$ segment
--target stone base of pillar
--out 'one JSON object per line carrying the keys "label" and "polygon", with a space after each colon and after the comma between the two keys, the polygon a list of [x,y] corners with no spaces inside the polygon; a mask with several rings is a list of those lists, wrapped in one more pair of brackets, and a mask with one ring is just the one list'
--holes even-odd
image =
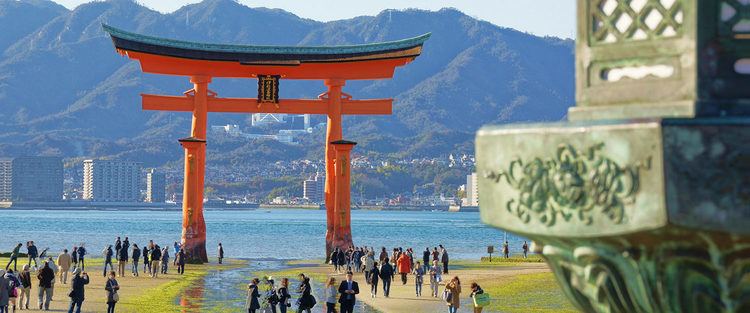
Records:
{"label": "stone base of pillar", "polygon": [[208,259],[206,249],[206,244],[205,240],[190,240],[182,243],[182,248],[184,249],[186,257],[186,263],[193,264],[200,264],[207,263]]}

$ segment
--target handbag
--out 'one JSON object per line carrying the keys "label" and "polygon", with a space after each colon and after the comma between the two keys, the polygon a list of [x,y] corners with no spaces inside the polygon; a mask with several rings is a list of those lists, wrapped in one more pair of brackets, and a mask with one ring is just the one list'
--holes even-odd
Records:
{"label": "handbag", "polygon": [[473,297],[474,306],[477,307],[484,307],[489,305],[491,300],[491,298],[489,294],[485,293],[480,293],[482,294],[475,294]]}
{"label": "handbag", "polygon": [[114,293],[113,291],[112,298],[113,302],[119,302],[119,298],[120,298],[118,293],[115,291]]}
{"label": "handbag", "polygon": [[445,302],[452,302],[452,292],[447,289],[445,289],[443,293],[442,298]]}

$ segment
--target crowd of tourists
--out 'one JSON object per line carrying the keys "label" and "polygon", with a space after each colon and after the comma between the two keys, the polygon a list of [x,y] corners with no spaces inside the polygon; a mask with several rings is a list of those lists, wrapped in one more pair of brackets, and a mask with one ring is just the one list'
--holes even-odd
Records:
{"label": "crowd of tourists", "polygon": [[[85,269],[89,252],[84,244],[72,246],[72,250],[64,249],[55,259],[47,254],[48,247],[40,252],[33,241],[28,241],[25,245],[27,262],[18,271],[18,262],[25,244],[19,243],[14,247],[4,270],[0,270],[0,313],[13,312],[24,309],[28,310],[31,301],[32,275],[36,276],[37,296],[37,309],[48,311],[53,298],[56,282],[63,285],[68,285],[68,273],[72,274],[69,292],[70,303],[68,312],[80,312],[84,299],[85,287],[89,282],[89,276]],[[140,276],[139,269],[142,263],[142,272],[155,279],[160,274],[168,274],[171,254],[172,264],[176,269],[177,274],[184,274],[186,254],[178,242],[174,242],[172,247],[161,247],[151,240],[141,248],[135,243],[131,243],[128,237],[117,237],[112,245],[107,245],[102,251],[102,275],[107,278],[104,288],[107,295],[108,312],[114,312],[115,305],[119,300],[117,276],[122,277],[126,275]],[[220,253],[223,258],[223,248],[219,246]]]}
{"label": "crowd of tourists", "polygon": [[[362,273],[364,280],[369,287],[371,297],[376,298],[381,286],[383,295],[387,299],[390,295],[391,283],[398,276],[404,286],[412,276],[415,284],[415,297],[422,297],[422,287],[427,277],[430,287],[430,297],[441,297],[451,313],[459,310],[462,291],[460,278],[455,276],[443,281],[443,275],[448,275],[450,259],[446,248],[440,245],[436,247],[424,249],[420,260],[413,249],[394,248],[389,252],[384,246],[378,251],[371,247],[351,247],[345,250],[336,249],[328,256],[329,262],[333,267],[333,273],[345,273],[345,280],[338,283],[335,277],[329,277],[323,289],[324,307],[327,313],[338,312],[344,313],[353,312],[357,296],[360,292],[359,283],[354,280],[355,273]],[[249,313],[263,312],[286,313],[292,304],[288,278],[283,278],[278,288],[272,278],[267,277],[262,279],[254,278],[248,285],[246,308]],[[310,312],[317,302],[311,291],[310,279],[303,274],[299,274],[299,284],[294,291],[299,295],[295,303],[297,313]],[[489,297],[477,283],[472,283],[469,297],[473,304],[474,312],[482,312],[483,307],[490,303]],[[442,293],[440,289],[441,283],[443,287]]]}

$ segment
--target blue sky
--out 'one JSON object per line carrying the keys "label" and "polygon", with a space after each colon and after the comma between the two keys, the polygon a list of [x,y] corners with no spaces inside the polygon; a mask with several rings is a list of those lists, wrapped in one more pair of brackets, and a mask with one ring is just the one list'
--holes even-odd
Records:
{"label": "blue sky", "polygon": [[[432,10],[437,10],[443,7],[454,7],[469,15],[501,26],[513,28],[538,35],[548,35],[567,38],[575,38],[575,0],[407,0],[253,0],[238,0],[249,7],[261,7],[280,8],[291,12],[299,16],[321,21],[326,21],[349,18],[364,15],[374,15],[385,9],[395,9],[416,8]],[[200,2],[195,0],[139,0],[138,2],[153,9],[163,12],[171,12],[186,4]],[[90,0],[53,0],[71,9]]]}

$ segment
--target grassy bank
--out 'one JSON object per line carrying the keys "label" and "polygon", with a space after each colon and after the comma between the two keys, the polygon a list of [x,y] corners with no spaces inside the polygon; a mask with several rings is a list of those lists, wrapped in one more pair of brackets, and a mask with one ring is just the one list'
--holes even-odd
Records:
{"label": "grassy bank", "polygon": [[[152,278],[141,272],[139,277],[133,277],[130,273],[131,267],[128,263],[125,277],[116,277],[121,288],[119,292],[120,300],[117,305],[117,312],[202,312],[202,288],[194,288],[203,278],[208,273],[215,270],[227,270],[245,265],[244,261],[229,260],[223,264],[205,264],[199,265],[187,264],[184,276],[176,274],[176,268],[170,265],[168,274]],[[102,272],[103,258],[86,258],[86,271],[89,275],[91,281],[86,287],[86,299],[83,306],[83,312],[106,312],[106,295],[104,288],[106,280]],[[56,279],[54,296],[49,309],[57,311],[66,311],[69,303],[68,292],[73,274],[69,274],[67,286],[59,282],[59,275]],[[32,272],[32,303],[31,307],[35,307],[38,281]],[[19,259],[18,269],[21,269],[23,264],[27,264],[27,259]],[[8,263],[8,258],[0,258],[0,262],[3,266]],[[139,263],[139,272],[144,268]],[[191,288],[196,290],[191,293]]]}

